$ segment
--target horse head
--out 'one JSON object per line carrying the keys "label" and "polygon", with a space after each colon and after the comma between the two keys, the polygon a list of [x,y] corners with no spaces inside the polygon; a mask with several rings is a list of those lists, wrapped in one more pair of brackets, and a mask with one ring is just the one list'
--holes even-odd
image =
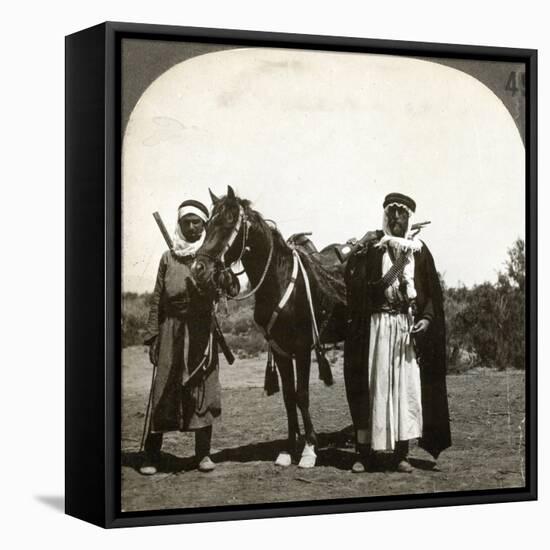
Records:
{"label": "horse head", "polygon": [[192,266],[192,273],[199,289],[205,291],[211,289],[221,291],[233,296],[239,294],[240,288],[238,279],[230,268],[232,264],[241,259],[245,252],[248,233],[250,223],[247,216],[248,202],[237,197],[232,187],[228,185],[227,194],[220,199],[209,190],[213,205],[211,216],[206,226],[205,238],[202,245],[197,252],[195,260]]}

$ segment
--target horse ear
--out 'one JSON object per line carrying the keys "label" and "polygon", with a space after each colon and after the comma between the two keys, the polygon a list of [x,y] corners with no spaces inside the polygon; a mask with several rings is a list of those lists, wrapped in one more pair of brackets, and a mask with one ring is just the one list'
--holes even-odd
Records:
{"label": "horse ear", "polygon": [[209,193],[213,204],[214,205],[218,203],[220,199],[209,189]]}
{"label": "horse ear", "polygon": [[228,186],[227,193],[227,197],[231,200],[235,200],[236,198],[235,193],[233,189],[229,184]]}

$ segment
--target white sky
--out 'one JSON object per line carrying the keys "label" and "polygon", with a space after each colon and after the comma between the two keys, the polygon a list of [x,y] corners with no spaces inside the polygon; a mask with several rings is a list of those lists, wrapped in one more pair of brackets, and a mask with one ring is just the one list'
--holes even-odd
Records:
{"label": "white sky", "polygon": [[151,214],[158,210],[172,233],[178,204],[188,198],[197,198],[210,206],[208,187],[221,196],[229,183],[241,197],[248,198],[263,215],[276,221],[285,238],[298,231],[311,231],[318,249],[332,242],[341,242],[381,226],[383,197],[393,191],[409,194],[417,201],[416,221],[432,220],[432,224],[421,232],[448,284],[471,284],[494,279],[515,237],[524,236],[525,180],[525,150],[514,122],[498,98],[480,82],[462,72],[432,62],[389,56],[272,49],[263,48],[224,51],[200,56],[176,65],[158,78],[143,94],[131,115],[123,142],[123,290],[152,291],[159,259],[166,246]]}

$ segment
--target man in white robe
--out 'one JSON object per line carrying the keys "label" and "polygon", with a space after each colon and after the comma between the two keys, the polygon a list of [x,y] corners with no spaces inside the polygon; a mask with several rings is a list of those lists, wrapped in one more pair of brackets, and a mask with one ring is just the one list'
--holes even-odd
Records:
{"label": "man in white robe", "polygon": [[[409,441],[423,437],[423,402],[421,372],[414,339],[421,339],[428,334],[434,315],[433,295],[437,294],[434,284],[438,285],[438,326],[443,322],[439,283],[432,282],[437,278],[431,257],[424,244],[414,236],[411,227],[416,204],[410,197],[392,192],[384,201],[383,229],[364,249],[349,260],[346,279],[348,290],[348,306],[351,314],[350,329],[346,343],[345,377],[347,393],[356,433],[358,459],[353,466],[353,471],[359,473],[381,452],[393,451],[396,470],[411,473],[413,469],[408,459]],[[446,416],[448,426],[448,411],[445,388],[445,402],[436,403]],[[448,447],[444,436],[441,441],[443,448]],[[440,454],[436,443],[437,450],[433,454]],[[418,301],[418,289],[421,295]]]}

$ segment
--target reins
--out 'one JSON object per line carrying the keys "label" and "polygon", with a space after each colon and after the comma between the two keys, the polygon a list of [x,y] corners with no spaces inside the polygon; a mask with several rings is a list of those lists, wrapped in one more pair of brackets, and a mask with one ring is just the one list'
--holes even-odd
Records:
{"label": "reins", "polygon": [[252,290],[245,294],[240,296],[230,297],[230,299],[237,301],[241,301],[249,298],[255,294],[260,288],[264,281],[270,266],[273,254],[274,247],[273,238],[270,232],[268,232],[270,243],[270,247],[268,257],[263,271],[258,283]]}

